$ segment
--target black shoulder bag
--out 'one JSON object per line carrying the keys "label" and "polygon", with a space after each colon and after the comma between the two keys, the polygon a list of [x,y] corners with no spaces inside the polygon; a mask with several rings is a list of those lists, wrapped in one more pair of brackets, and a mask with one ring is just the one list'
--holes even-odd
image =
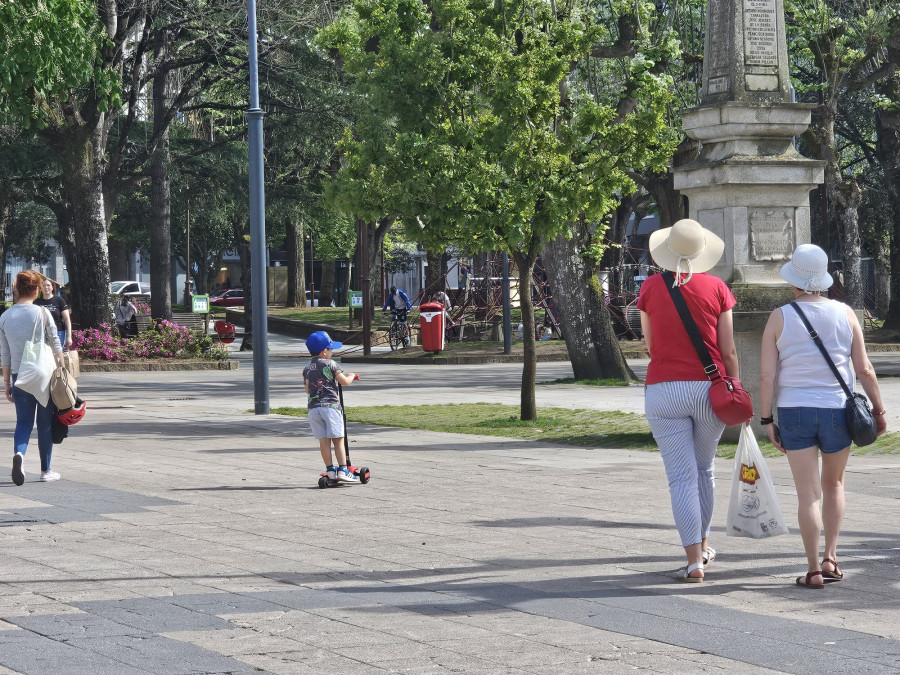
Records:
{"label": "black shoulder bag", "polygon": [[673,286],[675,275],[667,270],[662,276],[680,317],[704,368],[704,372],[711,383],[709,394],[711,404],[714,412],[725,424],[730,426],[744,423],[754,416],[751,398],[738,379],[720,373],[717,366],[713,360],[694,320],[679,287]]}
{"label": "black shoulder bag", "polygon": [[853,441],[858,447],[863,447],[873,443],[877,437],[877,426],[868,400],[863,394],[851,392],[827,351],[821,339],[813,328],[805,315],[796,302],[791,303],[813,340],[825,359],[841,386],[847,398],[845,406],[846,420],[848,430]]}

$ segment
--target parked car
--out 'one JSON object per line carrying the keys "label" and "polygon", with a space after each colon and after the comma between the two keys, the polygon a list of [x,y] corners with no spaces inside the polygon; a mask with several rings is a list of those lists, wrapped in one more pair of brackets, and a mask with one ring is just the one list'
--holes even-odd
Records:
{"label": "parked car", "polygon": [[145,296],[149,298],[151,294],[150,289],[150,284],[136,281],[114,281],[110,283],[110,293],[116,295],[124,294],[128,296]]}
{"label": "parked car", "polygon": [[[314,300],[314,304],[311,304],[310,296],[310,292],[308,289],[305,293],[306,297],[306,306],[309,307],[313,306],[318,307],[319,303],[320,292],[315,290]],[[329,306],[336,307],[333,298]]]}
{"label": "parked car", "polygon": [[244,293],[243,289],[230,289],[215,297],[210,297],[210,305],[221,306],[244,306]]}

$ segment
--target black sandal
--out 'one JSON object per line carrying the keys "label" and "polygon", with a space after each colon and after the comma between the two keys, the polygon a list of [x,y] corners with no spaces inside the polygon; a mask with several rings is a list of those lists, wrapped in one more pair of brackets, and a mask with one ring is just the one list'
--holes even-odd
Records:
{"label": "black sandal", "polygon": [[[815,584],[811,583],[811,578],[817,576],[822,576],[822,570],[809,572],[804,576],[796,577],[795,583],[800,586],[813,589],[823,589],[825,586],[824,581],[823,583]],[[805,582],[800,581],[805,579]]]}

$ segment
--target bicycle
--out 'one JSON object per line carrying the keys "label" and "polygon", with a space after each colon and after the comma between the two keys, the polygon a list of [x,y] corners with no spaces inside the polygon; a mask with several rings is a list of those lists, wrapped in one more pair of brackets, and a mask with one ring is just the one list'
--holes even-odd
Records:
{"label": "bicycle", "polygon": [[391,312],[391,324],[388,337],[390,347],[392,351],[404,347],[410,346],[411,342],[410,338],[411,334],[406,311],[395,310]]}

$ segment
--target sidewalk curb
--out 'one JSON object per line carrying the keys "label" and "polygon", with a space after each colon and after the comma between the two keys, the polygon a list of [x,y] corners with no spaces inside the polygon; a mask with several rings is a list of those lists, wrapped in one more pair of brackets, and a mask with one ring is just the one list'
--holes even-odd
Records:
{"label": "sidewalk curb", "polygon": [[214,361],[197,359],[195,360],[174,360],[114,362],[91,362],[81,361],[80,368],[81,373],[108,372],[172,371],[228,370],[239,370],[240,364],[238,360]]}

